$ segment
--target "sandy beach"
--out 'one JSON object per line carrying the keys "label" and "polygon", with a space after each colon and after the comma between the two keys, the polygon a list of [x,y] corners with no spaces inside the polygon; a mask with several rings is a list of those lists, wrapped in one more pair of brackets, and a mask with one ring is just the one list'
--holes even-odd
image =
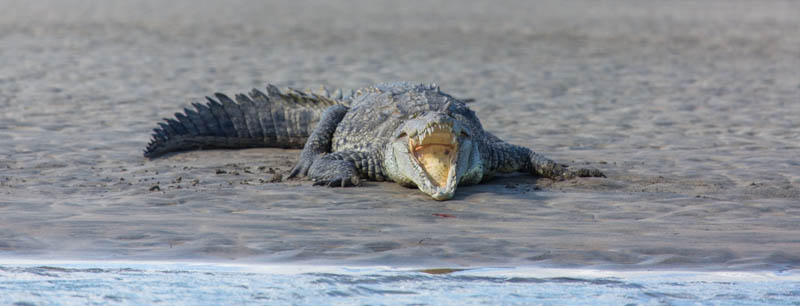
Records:
{"label": "sandy beach", "polygon": [[[423,1],[125,1],[0,1],[0,258],[115,260],[195,260],[229,262],[454,267],[499,266],[769,270],[798,269],[800,259],[800,1]],[[380,82],[400,80],[435,83],[452,96],[476,99],[471,105],[488,131],[561,162],[600,168],[608,177],[558,181],[521,175],[501,177],[482,185],[458,188],[455,199],[438,203],[417,190],[390,183],[368,182],[357,188],[320,188],[305,180],[279,181],[280,175],[293,167],[300,150],[266,149],[192,151],[147,161],[141,154],[156,123],[215,92],[240,93],[272,83],[280,87],[320,87],[354,89]]]}

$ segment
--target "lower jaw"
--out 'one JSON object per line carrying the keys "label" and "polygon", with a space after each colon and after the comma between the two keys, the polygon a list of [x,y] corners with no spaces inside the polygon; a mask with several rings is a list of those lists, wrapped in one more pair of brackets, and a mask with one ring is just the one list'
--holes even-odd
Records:
{"label": "lower jaw", "polygon": [[430,194],[429,195],[435,200],[439,200],[439,201],[443,200],[447,200],[452,198],[454,194],[454,192],[452,191],[450,192],[437,192]]}
{"label": "lower jaw", "polygon": [[417,165],[425,174],[428,181],[438,188],[447,187],[452,179],[454,157],[457,153],[457,149],[454,145],[446,144],[430,144],[412,147],[414,161]]}
{"label": "lower jaw", "polygon": [[[434,183],[427,186],[431,187],[419,187],[426,185],[417,184],[418,188],[423,192],[427,194],[436,200],[447,200],[452,198],[454,194],[455,190],[456,182],[453,182],[457,179],[453,176],[447,175],[446,183],[442,185],[438,185]],[[429,182],[433,182],[430,179]]]}

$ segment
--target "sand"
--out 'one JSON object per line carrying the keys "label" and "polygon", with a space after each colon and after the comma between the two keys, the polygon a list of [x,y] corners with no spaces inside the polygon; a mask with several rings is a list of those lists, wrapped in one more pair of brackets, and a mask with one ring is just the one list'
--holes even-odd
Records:
{"label": "sand", "polygon": [[[196,260],[234,262],[456,267],[505,266],[793,270],[800,264],[800,5],[792,1],[573,1],[444,1],[418,2],[386,1],[267,2],[263,1],[0,1],[0,258],[108,260]],[[418,191],[390,183],[369,182],[355,189],[312,187],[309,181],[274,182],[293,165],[300,151],[275,149],[193,151],[149,161],[141,153],[158,121],[216,91],[232,94],[266,86],[356,88],[382,81],[435,82],[451,95],[476,99],[472,105],[486,129],[513,143],[527,146],[558,161],[600,168],[609,178],[559,182],[521,175],[502,177],[483,185],[459,188],[453,201],[437,202]]]}

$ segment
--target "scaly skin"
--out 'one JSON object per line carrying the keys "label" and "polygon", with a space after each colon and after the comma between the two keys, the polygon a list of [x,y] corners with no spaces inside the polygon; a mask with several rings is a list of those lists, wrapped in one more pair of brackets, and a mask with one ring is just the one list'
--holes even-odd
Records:
{"label": "scaly skin", "polygon": [[570,169],[526,148],[506,143],[483,129],[476,115],[462,101],[444,93],[437,86],[406,83],[387,83],[361,89],[348,95],[331,94],[326,90],[318,94],[293,90],[283,93],[269,85],[266,95],[256,90],[248,96],[236,95],[238,104],[220,93],[216,95],[221,104],[210,98],[208,106],[195,104],[197,111],[185,110],[186,114],[176,114],[177,120],[169,119],[154,131],[153,140],[145,151],[145,156],[152,158],[168,152],[201,148],[273,147],[297,148],[305,143],[298,163],[288,177],[309,176],[315,185],[344,186],[358,185],[361,179],[380,181],[390,180],[409,187],[415,186],[436,200],[452,199],[457,186],[475,184],[491,178],[497,173],[520,171],[559,180],[581,177],[604,177],[601,171],[592,168]]}

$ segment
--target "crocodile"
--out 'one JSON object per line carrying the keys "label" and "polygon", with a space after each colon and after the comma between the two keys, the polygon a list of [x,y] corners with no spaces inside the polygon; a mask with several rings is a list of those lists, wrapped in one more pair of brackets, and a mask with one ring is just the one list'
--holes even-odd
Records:
{"label": "crocodile", "polygon": [[360,185],[360,180],[391,181],[410,188],[415,187],[436,200],[447,200],[453,197],[457,186],[476,184],[488,180],[497,174],[519,171],[556,180],[564,180],[579,177],[605,177],[600,170],[593,168],[573,168],[553,161],[525,147],[507,143],[484,129],[475,113],[468,107],[466,102],[443,92],[437,85],[397,82],[379,84],[354,91],[331,91],[324,88],[316,91],[288,89],[282,91],[273,85],[268,85],[265,93],[255,88],[248,94],[236,94],[234,100],[222,93],[215,93],[216,100],[207,96],[207,104],[193,103],[194,109],[185,108],[171,119],[165,118],[153,132],[152,138],[144,152],[144,156],[153,159],[166,153],[195,149],[269,147],[302,149],[299,160],[286,178],[308,177],[317,185],[346,187]]}

